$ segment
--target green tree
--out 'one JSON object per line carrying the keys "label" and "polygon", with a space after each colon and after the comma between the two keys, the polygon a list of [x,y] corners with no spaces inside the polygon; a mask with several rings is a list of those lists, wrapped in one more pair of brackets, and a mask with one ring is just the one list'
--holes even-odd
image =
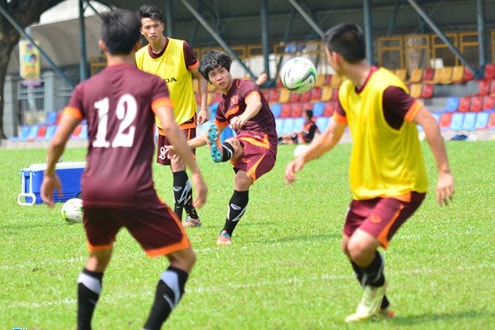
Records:
{"label": "green tree", "polygon": [[[18,25],[24,29],[35,23],[39,22],[41,14],[47,10],[64,1],[65,0],[0,0],[0,6],[12,19],[16,21]],[[3,94],[6,74],[9,61],[12,52],[19,42],[21,34],[15,28],[4,15],[0,14],[0,139],[6,139],[4,128],[3,115],[4,109]]]}

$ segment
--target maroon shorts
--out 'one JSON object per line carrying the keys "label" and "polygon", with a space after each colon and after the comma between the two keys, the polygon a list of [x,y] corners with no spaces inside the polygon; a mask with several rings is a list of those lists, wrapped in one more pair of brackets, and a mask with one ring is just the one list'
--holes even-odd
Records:
{"label": "maroon shorts", "polygon": [[267,135],[259,135],[247,132],[242,132],[237,135],[237,138],[242,146],[243,152],[242,156],[237,161],[233,162],[235,172],[241,170],[247,172],[251,177],[254,183],[258,178],[267,173],[274,167],[277,151],[277,142],[270,142]]}
{"label": "maroon shorts", "polygon": [[126,228],[142,247],[148,256],[154,257],[155,256],[167,255],[182,249],[190,247],[190,243],[179,220],[172,211],[166,204],[158,204],[157,206],[140,209],[129,209],[89,207],[84,209],[84,217],[83,221],[87,237],[89,250],[93,252],[104,249],[108,249],[112,247],[117,235],[121,228]]}
{"label": "maroon shorts", "polygon": [[[165,157],[165,148],[167,145],[171,145],[171,144],[166,137],[166,136],[160,134],[158,135],[157,144],[157,163],[162,165],[169,166],[170,166],[171,162],[169,157]],[[188,140],[192,139],[196,137],[196,127],[190,127],[188,128],[182,128],[187,140]],[[195,148],[191,151],[195,154]]]}
{"label": "maroon shorts", "polygon": [[420,193],[412,192],[408,201],[401,200],[394,198],[376,198],[368,200],[353,200],[349,207],[344,226],[344,234],[350,237],[356,229],[360,229],[364,231],[379,240],[383,248],[387,248],[389,242],[400,227],[420,206],[425,197],[425,193]]}

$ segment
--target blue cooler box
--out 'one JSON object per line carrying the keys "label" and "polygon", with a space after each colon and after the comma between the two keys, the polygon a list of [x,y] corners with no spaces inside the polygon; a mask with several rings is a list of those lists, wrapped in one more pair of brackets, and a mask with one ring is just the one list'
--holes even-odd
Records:
{"label": "blue cooler box", "polygon": [[[72,198],[80,197],[81,191],[81,177],[85,167],[85,162],[61,162],[56,164],[56,174],[60,179],[63,196],[59,198],[57,191],[54,192],[54,202],[64,202]],[[44,172],[46,168],[46,164],[42,163],[43,164],[33,164],[28,168],[21,169],[21,192],[18,196],[17,201],[19,205],[28,205],[29,206],[42,203],[40,192]]]}

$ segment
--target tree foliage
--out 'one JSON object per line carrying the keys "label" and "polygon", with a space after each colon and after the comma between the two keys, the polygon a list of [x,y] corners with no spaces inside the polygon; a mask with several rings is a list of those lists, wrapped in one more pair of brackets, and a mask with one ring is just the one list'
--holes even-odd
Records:
{"label": "tree foliage", "polygon": [[[18,25],[24,29],[35,23],[39,22],[41,14],[47,10],[64,1],[65,0],[0,0],[0,6]],[[0,139],[5,139],[3,116],[3,94],[6,74],[9,61],[12,52],[20,40],[21,34],[9,21],[4,15],[0,14]]]}

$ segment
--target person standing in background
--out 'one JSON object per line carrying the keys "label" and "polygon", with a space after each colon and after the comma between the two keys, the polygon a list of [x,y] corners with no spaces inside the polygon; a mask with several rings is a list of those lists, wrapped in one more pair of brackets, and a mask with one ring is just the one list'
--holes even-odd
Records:
{"label": "person standing in background", "polygon": [[[203,124],[209,120],[207,105],[207,83],[198,72],[199,61],[192,49],[186,41],[171,38],[164,35],[165,25],[163,12],[157,7],[152,5],[142,5],[138,13],[141,19],[141,33],[149,43],[136,53],[136,64],[139,69],[159,76],[167,83],[174,108],[175,119],[184,132],[188,140],[195,137],[197,124]],[[183,223],[184,227],[198,227],[202,225],[196,210],[192,204],[192,188],[186,170],[184,161],[175,155],[170,157],[166,157],[166,146],[170,144],[162,128],[162,123],[157,119],[158,134],[157,151],[157,163],[166,166],[170,166],[173,176],[173,193],[175,205],[174,211],[181,220],[184,208],[187,214]],[[201,105],[197,115],[197,105],[193,85],[193,76],[198,80],[199,92]]]}

